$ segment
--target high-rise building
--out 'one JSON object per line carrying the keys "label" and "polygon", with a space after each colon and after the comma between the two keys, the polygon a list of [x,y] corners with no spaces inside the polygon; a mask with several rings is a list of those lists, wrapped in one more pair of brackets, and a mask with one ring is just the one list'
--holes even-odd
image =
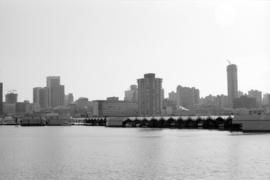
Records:
{"label": "high-rise building", "polygon": [[219,109],[223,109],[227,107],[228,105],[228,100],[227,96],[223,95],[219,95],[215,96],[210,95],[208,96],[207,96],[203,98],[201,98],[201,102],[200,104],[205,107],[209,107]]}
{"label": "high-rise building", "polygon": [[177,96],[176,92],[173,91],[169,93],[168,96],[168,100],[173,101],[171,102],[176,102],[177,100]]}
{"label": "high-rise building", "polygon": [[232,108],[233,108],[233,105],[234,99],[238,98],[238,81],[237,70],[237,66],[235,64],[231,64],[227,66],[227,81],[228,95],[228,99],[229,107]]}
{"label": "high-rise building", "polygon": [[158,78],[155,77],[155,74],[151,73],[147,74],[145,74],[143,78],[137,80],[138,86],[138,107],[139,115],[142,116],[152,116],[161,115],[162,107],[162,101],[161,103],[162,95],[162,79]]}
{"label": "high-rise building", "polygon": [[4,114],[3,113],[3,83],[0,83],[0,115]]}
{"label": "high-rise building", "polygon": [[74,101],[74,97],[72,93],[68,93],[70,94],[65,95],[65,105],[68,105],[73,103]]}
{"label": "high-rise building", "polygon": [[244,92],[240,91],[238,91],[238,97],[244,96],[246,94]]}
{"label": "high-rise building", "polygon": [[39,101],[40,107],[41,109],[45,109],[49,108],[49,88],[45,87],[41,89],[40,88],[39,95]]}
{"label": "high-rise building", "polygon": [[194,108],[194,106],[199,104],[200,98],[200,94],[199,89],[197,89],[193,87],[192,88],[188,87],[183,87],[179,85],[177,88],[177,105],[178,107],[181,106],[185,108],[190,109]]}
{"label": "high-rise building", "polygon": [[93,115],[96,116],[103,116],[114,117],[118,117],[125,116],[123,117],[132,116],[137,116],[138,108],[137,104],[136,102],[120,101],[116,99],[110,99],[108,100],[98,100],[93,102]]}
{"label": "high-rise building", "polygon": [[18,94],[11,92],[7,93],[5,96],[7,105],[8,104],[16,104],[17,102]]}
{"label": "high-rise building", "polygon": [[125,94],[124,101],[135,102],[137,102],[138,98],[138,90],[137,85],[131,85],[129,90],[125,91]]}
{"label": "high-rise building", "polygon": [[47,77],[47,86],[49,93],[49,107],[53,108],[55,107],[64,105],[65,92],[64,87],[63,85],[60,85],[60,77],[58,76],[49,76],[51,77]]}
{"label": "high-rise building", "polygon": [[267,93],[263,95],[263,105],[268,106],[270,106],[270,94],[268,93]]}
{"label": "high-rise building", "polygon": [[251,90],[249,91],[248,92],[248,96],[252,98],[255,98],[256,100],[257,105],[260,107],[262,104],[262,92],[257,90]]}
{"label": "high-rise building", "polygon": [[60,85],[60,76],[51,76],[47,77],[47,86],[48,88],[52,87],[56,87]]}
{"label": "high-rise building", "polygon": [[257,106],[256,100],[257,99],[246,96],[242,96],[238,98],[235,98],[233,104],[233,108],[237,109],[238,108],[244,108],[249,109],[258,107]]}
{"label": "high-rise building", "polygon": [[35,87],[34,89],[33,87],[33,103],[39,104],[40,102],[40,90],[43,88],[39,87]]}
{"label": "high-rise building", "polygon": [[49,106],[49,91],[47,87],[35,87],[37,88],[33,88],[33,103],[36,111],[47,109]]}

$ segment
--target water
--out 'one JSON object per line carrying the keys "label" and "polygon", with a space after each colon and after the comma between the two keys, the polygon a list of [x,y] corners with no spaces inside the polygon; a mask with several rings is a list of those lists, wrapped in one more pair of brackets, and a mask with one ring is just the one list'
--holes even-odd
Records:
{"label": "water", "polygon": [[51,179],[55,180],[70,179],[95,180],[165,180],[220,179],[233,179],[237,180],[242,179],[270,179],[270,134],[252,134],[232,133],[224,131],[192,130],[166,129],[115,128],[74,126],[66,127],[24,127],[0,126],[0,179],[7,180],[36,179]]}

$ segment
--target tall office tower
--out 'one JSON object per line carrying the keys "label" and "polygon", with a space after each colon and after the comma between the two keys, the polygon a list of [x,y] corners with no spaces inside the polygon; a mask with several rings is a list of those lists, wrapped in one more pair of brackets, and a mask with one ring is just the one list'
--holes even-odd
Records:
{"label": "tall office tower", "polygon": [[130,88],[130,90],[125,91],[125,95],[124,100],[130,102],[137,102],[138,100],[138,90],[137,85],[131,85]]}
{"label": "tall office tower", "polygon": [[72,93],[68,93],[70,94],[65,95],[65,105],[68,105],[73,103],[74,102],[74,98]]}
{"label": "tall office tower", "polygon": [[63,85],[60,85],[60,77],[58,76],[49,76],[51,77],[47,77],[47,86],[49,93],[48,92],[49,98],[49,107],[53,108],[55,107],[64,105],[65,92],[64,87]]}
{"label": "tall office tower", "polygon": [[3,83],[0,83],[0,115],[4,114],[3,113]]}
{"label": "tall office tower", "polygon": [[33,87],[33,103],[39,104],[40,102],[40,90],[43,88],[39,87],[35,87],[34,89]]}
{"label": "tall office tower", "polygon": [[5,96],[7,105],[8,104],[16,104],[17,102],[18,94],[11,92],[7,93]]}
{"label": "tall office tower", "polygon": [[177,96],[176,92],[172,91],[168,94],[168,99],[173,102],[176,102],[177,100]]}
{"label": "tall office tower", "polygon": [[270,106],[270,94],[268,93],[267,93],[263,95],[263,105],[268,106]]}
{"label": "tall office tower", "polygon": [[251,90],[249,91],[248,92],[248,96],[252,98],[255,98],[256,100],[257,105],[260,107],[262,104],[262,92],[257,90]]}
{"label": "tall office tower", "polygon": [[48,89],[50,88],[45,87],[41,88],[43,87],[35,87],[37,88],[33,88],[33,103],[36,111],[42,110],[43,109],[47,109],[49,106],[49,91]]}
{"label": "tall office tower", "polygon": [[34,89],[33,87],[33,108],[34,112],[39,112],[41,110],[40,103],[40,90],[43,88],[39,87],[35,87]]}
{"label": "tall office tower", "polygon": [[49,107],[49,88],[45,87],[43,88],[41,88],[39,92],[39,104],[41,109],[48,109]]}
{"label": "tall office tower", "polygon": [[60,84],[60,76],[51,76],[47,77],[47,86],[48,88],[53,87],[59,86]]}
{"label": "tall office tower", "polygon": [[163,110],[163,102],[165,98],[165,91],[162,87],[161,92],[161,96],[160,94],[161,102],[161,106]]}
{"label": "tall office tower", "polygon": [[231,64],[227,66],[227,81],[228,95],[228,99],[229,107],[232,108],[233,108],[233,105],[234,99],[238,98],[238,83],[237,70],[237,66],[235,64]]}
{"label": "tall office tower", "polygon": [[195,105],[199,104],[200,98],[200,94],[199,90],[193,87],[191,88],[187,87],[183,87],[179,85],[177,88],[176,98],[177,100],[177,104],[178,108],[180,106],[184,107],[188,109],[190,109],[194,108]]}
{"label": "tall office tower", "polygon": [[142,116],[154,116],[161,115],[162,105],[161,99],[162,95],[162,79],[158,78],[155,78],[155,74],[149,73],[150,74],[145,74],[143,78],[137,80],[138,86],[138,107],[139,115]]}

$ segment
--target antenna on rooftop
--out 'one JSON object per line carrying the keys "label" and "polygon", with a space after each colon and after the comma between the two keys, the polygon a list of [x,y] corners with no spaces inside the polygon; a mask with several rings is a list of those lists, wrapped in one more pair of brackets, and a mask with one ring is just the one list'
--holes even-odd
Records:
{"label": "antenna on rooftop", "polygon": [[229,64],[230,66],[232,64],[230,60],[228,58],[227,61]]}

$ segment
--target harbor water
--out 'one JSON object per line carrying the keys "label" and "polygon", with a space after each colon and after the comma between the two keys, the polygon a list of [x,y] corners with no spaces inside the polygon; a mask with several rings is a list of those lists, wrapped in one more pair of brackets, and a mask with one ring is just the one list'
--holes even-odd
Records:
{"label": "harbor water", "polygon": [[39,180],[60,180],[64,179],[99,180],[188,180],[206,179],[208,180],[225,179],[245,180],[252,179],[270,179],[270,134],[248,134],[236,132],[209,130],[167,129],[133,128],[115,128],[80,126],[30,127],[0,126],[0,180],[23,180],[28,179]]}

